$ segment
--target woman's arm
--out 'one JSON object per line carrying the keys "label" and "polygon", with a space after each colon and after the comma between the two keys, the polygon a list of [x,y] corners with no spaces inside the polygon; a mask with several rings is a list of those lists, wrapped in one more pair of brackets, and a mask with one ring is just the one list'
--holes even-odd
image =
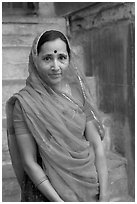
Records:
{"label": "woman's arm", "polygon": [[24,169],[33,182],[37,187],[50,201],[57,202],[63,202],[47,178],[43,170],[39,164],[37,162],[37,148],[36,143],[33,137],[30,133],[26,124],[23,117],[21,108],[18,102],[19,101],[17,101],[14,108],[13,116],[15,132],[16,134],[17,144],[19,148],[20,154],[24,168]]}
{"label": "woman's arm", "polygon": [[[36,145],[34,140],[31,135],[32,134],[26,134],[22,135],[17,135],[16,138],[17,138],[17,142],[20,152],[24,169],[33,182],[43,194],[44,195],[51,201],[56,202],[63,202],[62,200],[57,193],[50,183],[48,179],[47,179],[43,170],[37,162],[37,158],[36,153],[37,155],[36,149]],[[44,182],[40,183],[40,182],[45,176]]]}
{"label": "woman's arm", "polygon": [[98,174],[99,182],[100,186],[99,201],[102,202],[108,201],[108,172],[107,168],[105,155],[102,142],[99,135],[94,123],[93,119],[92,121],[88,121],[86,125],[86,137],[88,141],[92,143],[91,145],[93,145],[95,153],[95,163]]}

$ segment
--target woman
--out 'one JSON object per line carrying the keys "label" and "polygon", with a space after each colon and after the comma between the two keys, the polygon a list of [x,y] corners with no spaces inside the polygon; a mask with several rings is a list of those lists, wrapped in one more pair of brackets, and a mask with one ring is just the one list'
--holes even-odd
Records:
{"label": "woman", "polygon": [[8,137],[9,144],[12,161],[17,177],[21,187],[22,195],[22,201],[27,201],[34,202],[38,201],[69,202],[81,202],[108,201],[108,173],[105,156],[101,140],[104,132],[95,107],[94,107],[90,93],[84,75],[75,67],[73,54],[70,48],[67,38],[60,31],[51,30],[43,33],[34,40],[29,59],[29,76],[26,81],[26,86],[18,93],[11,97],[7,103],[7,115]]}

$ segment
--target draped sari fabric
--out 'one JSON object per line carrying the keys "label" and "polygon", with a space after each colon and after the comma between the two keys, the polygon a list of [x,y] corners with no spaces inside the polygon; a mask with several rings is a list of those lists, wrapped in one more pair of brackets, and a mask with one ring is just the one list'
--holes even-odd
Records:
{"label": "draped sari fabric", "polygon": [[42,161],[43,169],[49,180],[59,195],[65,202],[78,201],[88,202],[97,201],[97,197],[99,193],[99,186],[97,172],[95,166],[95,157],[93,149],[89,142],[86,139],[84,134],[86,121],[85,106],[90,104],[90,110],[96,123],[95,123],[102,138],[103,136],[103,129],[97,113],[96,108],[93,103],[91,95],[86,83],[86,79],[80,70],[74,65],[74,57],[72,53],[71,54],[70,64],[67,71],[66,79],[68,83],[72,84],[80,90],[84,98],[84,104],[82,104],[78,101],[65,93],[65,95],[59,92],[54,92],[39,76],[37,65],[37,45],[41,35],[34,40],[31,52],[29,58],[29,76],[26,81],[26,85],[23,89],[8,100],[6,108],[7,112],[8,139],[13,166],[21,187],[22,184],[24,172],[19,153],[19,150],[16,143],[16,138],[13,121],[13,111],[16,100],[19,101],[25,121],[29,129],[37,144]]}
{"label": "draped sari fabric", "polygon": [[[16,138],[12,118],[12,114],[15,102],[17,100],[19,101],[25,121],[38,146],[39,151],[42,161],[43,168],[52,185],[60,196],[65,201],[95,201],[98,193],[98,181],[96,169],[94,163],[95,155],[94,157],[94,152],[91,148],[89,142],[85,140],[84,134],[86,119],[85,113],[83,111],[84,105],[69,96],[64,97],[63,93],[56,93],[45,83],[40,78],[37,70],[37,46],[40,36],[34,40],[34,41],[29,58],[29,76],[26,82],[26,86],[18,93],[11,97],[7,103],[7,117],[8,133],[15,139],[16,144]],[[83,94],[86,94],[86,89],[84,86],[84,79],[77,68],[74,67],[72,54],[71,56],[70,65],[67,72],[66,79],[68,82],[80,89]],[[12,165],[16,168],[19,162],[20,169],[17,173],[19,178],[21,185],[22,178],[21,169],[23,169],[20,158],[16,159],[17,163]],[[19,150],[15,147],[13,154],[19,157]],[[9,139],[9,143],[13,143],[13,139]],[[87,93],[87,102],[89,97]]]}

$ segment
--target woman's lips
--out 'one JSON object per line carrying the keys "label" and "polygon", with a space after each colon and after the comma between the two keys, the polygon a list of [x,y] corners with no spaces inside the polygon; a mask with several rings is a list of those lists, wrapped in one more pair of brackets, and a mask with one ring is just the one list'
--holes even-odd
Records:
{"label": "woman's lips", "polygon": [[52,79],[57,78],[61,77],[61,73],[57,73],[55,74],[49,74],[50,78],[54,78]]}

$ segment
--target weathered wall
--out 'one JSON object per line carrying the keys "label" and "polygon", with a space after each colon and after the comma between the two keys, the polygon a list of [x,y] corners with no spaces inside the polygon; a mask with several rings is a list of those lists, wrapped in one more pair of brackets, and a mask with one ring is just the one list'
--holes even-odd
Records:
{"label": "weathered wall", "polygon": [[56,16],[54,4],[53,2],[39,2],[39,15],[45,17],[52,18]]}
{"label": "weathered wall", "polygon": [[96,4],[96,2],[54,2],[55,11],[56,15],[61,16],[71,14],[71,13],[79,10],[83,8],[91,5]]}
{"label": "weathered wall", "polygon": [[111,147],[114,151],[118,152],[127,158],[128,163],[127,168],[129,188],[129,193],[134,197],[135,163],[134,158],[134,152],[135,148],[134,143],[135,140],[134,129],[135,120],[134,115],[135,111],[134,100],[134,28],[134,21],[135,13],[134,9],[135,3],[100,3],[96,5],[91,5],[91,6],[73,14],[69,15],[70,24],[69,26],[70,30],[69,33],[73,47],[77,54],[80,66],[84,71],[88,77],[91,77],[91,87],[94,97],[97,102],[99,109],[104,113],[110,116],[112,120],[111,132],[110,136],[112,142]]}
{"label": "weathered wall", "polygon": [[2,12],[3,16],[21,16],[31,16],[36,17],[32,15],[40,16],[40,17],[42,16],[47,17],[47,18],[56,16],[54,4],[54,2],[3,2],[2,5]]}

